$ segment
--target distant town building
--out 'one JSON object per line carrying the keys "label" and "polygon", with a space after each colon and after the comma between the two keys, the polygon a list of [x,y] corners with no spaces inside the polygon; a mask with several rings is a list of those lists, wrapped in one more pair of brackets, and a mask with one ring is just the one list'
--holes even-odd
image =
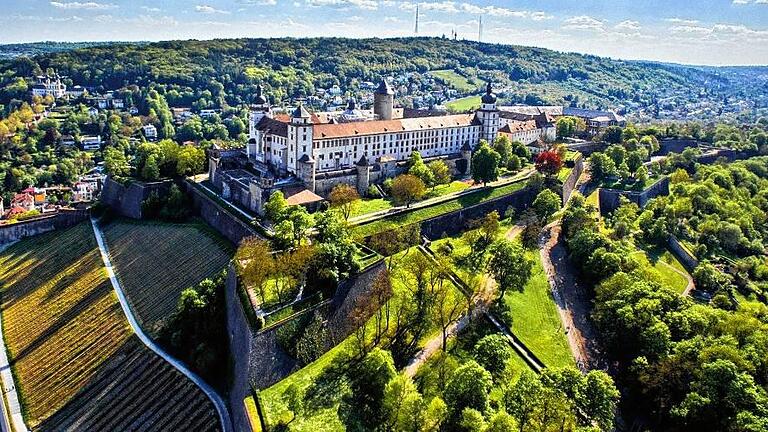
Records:
{"label": "distant town building", "polygon": [[200,117],[204,118],[208,118],[212,117],[218,113],[217,110],[213,109],[204,109],[200,111]]}
{"label": "distant town building", "polygon": [[62,135],[60,139],[60,145],[64,147],[72,147],[76,145],[76,143],[75,138],[71,135]]}
{"label": "distant town building", "polygon": [[80,85],[76,85],[66,90],[66,95],[71,98],[77,98],[81,97],[86,93],[86,89]]}
{"label": "distant town building", "polygon": [[32,95],[42,97],[49,96],[49,95],[56,99],[64,97],[66,94],[66,86],[61,82],[61,78],[57,73],[52,75],[42,75],[36,77],[36,82],[32,88]]}
{"label": "distant town building", "polygon": [[152,141],[156,140],[158,135],[157,130],[155,126],[151,124],[147,124],[142,127],[142,130],[144,135],[147,140]]}
{"label": "distant town building", "polygon": [[86,151],[94,151],[100,149],[102,143],[101,136],[82,136],[81,139],[81,148]]}

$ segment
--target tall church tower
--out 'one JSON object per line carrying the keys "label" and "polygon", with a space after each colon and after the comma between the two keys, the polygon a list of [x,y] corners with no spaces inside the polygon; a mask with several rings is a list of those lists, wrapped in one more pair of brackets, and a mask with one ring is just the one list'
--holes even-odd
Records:
{"label": "tall church tower", "polygon": [[500,117],[496,102],[497,102],[497,96],[493,93],[491,84],[489,81],[486,88],[486,94],[483,95],[481,99],[481,107],[476,113],[476,117],[482,124],[481,139],[485,139],[490,144],[492,144],[497,135],[500,128]]}
{"label": "tall church tower", "polygon": [[267,99],[263,94],[262,85],[257,85],[257,93],[251,106],[249,117],[249,138],[246,151],[248,157],[254,157],[264,163],[264,138],[261,133],[257,130],[257,126],[263,117],[271,117],[271,108]]}
{"label": "tall church tower", "polygon": [[374,94],[374,113],[378,118],[380,120],[392,120],[394,108],[394,91],[386,80],[387,79],[382,78],[381,82]]}
{"label": "tall church tower", "polygon": [[287,152],[287,170],[292,173],[297,173],[298,161],[306,155],[308,158],[313,160],[312,156],[313,132],[313,126],[310,114],[301,103],[292,113],[291,120],[288,125]]}

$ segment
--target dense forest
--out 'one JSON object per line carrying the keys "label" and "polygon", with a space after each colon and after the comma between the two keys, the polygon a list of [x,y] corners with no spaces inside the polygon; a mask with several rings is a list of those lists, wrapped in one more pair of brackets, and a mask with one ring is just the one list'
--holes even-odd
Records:
{"label": "dense forest", "polygon": [[[553,104],[580,96],[581,103],[593,106],[609,106],[618,100],[633,99],[649,103],[659,96],[657,91],[716,91],[736,95],[750,90],[748,76],[711,68],[699,68],[643,62],[630,62],[573,53],[562,53],[545,49],[433,38],[364,39],[315,38],[311,39],[238,39],[203,41],[172,41],[147,44],[113,44],[17,58],[0,62],[0,104],[8,105],[12,99],[23,99],[25,88],[17,83],[51,67],[68,78],[68,82],[103,90],[134,86],[145,87],[156,84],[163,88],[171,106],[189,105],[202,99],[201,108],[212,107],[223,108],[249,102],[258,83],[263,83],[276,102],[312,95],[317,88],[327,88],[335,84],[351,90],[361,81],[378,79],[383,75],[444,69],[469,70],[479,78],[495,80],[502,85],[539,85],[541,101]],[[522,101],[525,95],[510,95]]]}

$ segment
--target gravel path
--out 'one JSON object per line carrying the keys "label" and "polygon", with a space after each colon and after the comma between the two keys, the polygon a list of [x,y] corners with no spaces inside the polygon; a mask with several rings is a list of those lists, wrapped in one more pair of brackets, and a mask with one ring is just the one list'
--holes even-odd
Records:
{"label": "gravel path", "polygon": [[558,222],[546,226],[540,238],[540,252],[544,268],[550,283],[554,298],[572,352],[579,368],[583,371],[595,368],[604,368],[605,366],[597,340],[597,333],[593,327],[589,317],[592,307],[586,288],[581,286],[577,281],[573,267],[568,258],[563,242],[560,238],[561,228]]}

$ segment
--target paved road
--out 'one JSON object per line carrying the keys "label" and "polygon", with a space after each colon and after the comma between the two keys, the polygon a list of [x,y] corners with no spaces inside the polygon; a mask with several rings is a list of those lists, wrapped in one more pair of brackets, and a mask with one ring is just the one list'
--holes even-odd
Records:
{"label": "paved road", "polygon": [[233,432],[232,425],[227,407],[223,400],[216,391],[197,375],[186,367],[184,364],[167,353],[147,336],[139,325],[131,310],[123,290],[115,274],[109,257],[109,253],[103,235],[94,218],[91,218],[91,223],[101,256],[111,283],[116,293],[125,315],[132,329],[143,343],[154,352],[173,366],[197,385],[212,401],[219,415],[223,431],[226,432]]}

